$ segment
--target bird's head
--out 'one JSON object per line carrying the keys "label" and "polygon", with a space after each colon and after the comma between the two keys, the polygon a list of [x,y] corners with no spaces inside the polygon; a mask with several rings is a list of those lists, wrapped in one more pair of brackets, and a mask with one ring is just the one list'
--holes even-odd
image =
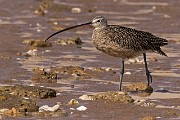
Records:
{"label": "bird's head", "polygon": [[96,16],[92,21],[92,26],[96,28],[102,28],[107,27],[108,24],[106,19],[102,16]]}

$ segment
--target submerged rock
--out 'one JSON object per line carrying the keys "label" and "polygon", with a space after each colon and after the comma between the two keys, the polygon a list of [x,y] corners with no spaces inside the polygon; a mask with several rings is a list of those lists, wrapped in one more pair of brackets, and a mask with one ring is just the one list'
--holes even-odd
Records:
{"label": "submerged rock", "polygon": [[39,112],[47,111],[54,112],[62,109],[60,109],[60,104],[58,102],[57,104],[51,107],[47,105],[42,105],[44,106],[39,107]]}
{"label": "submerged rock", "polygon": [[61,119],[58,117],[67,117],[68,115],[68,113],[67,112],[60,109],[56,110],[58,111],[50,111],[36,112],[35,112],[31,114],[35,117],[46,118],[54,119],[52,118],[57,118]]}
{"label": "submerged rock", "polygon": [[[32,86],[21,85],[18,85],[14,86],[4,86],[0,87],[0,91],[1,93],[5,93],[21,97],[32,98],[38,98],[42,99],[56,97],[56,91],[52,89],[42,87]],[[3,98],[4,97],[0,97],[2,100]]]}
{"label": "submerged rock", "polygon": [[82,44],[82,42],[80,38],[78,37],[74,37],[66,39],[61,39],[57,41],[59,43],[57,44],[64,45],[69,45],[74,44],[78,45]]}
{"label": "submerged rock", "polygon": [[34,11],[34,13],[38,15],[45,16],[45,15],[47,12],[48,8],[51,8],[54,2],[54,0],[43,0],[42,3],[41,1],[38,7],[38,9],[37,7]]}
{"label": "submerged rock", "polygon": [[45,42],[44,40],[38,39],[27,39],[23,41],[23,43],[31,46],[32,47],[50,47],[53,45],[49,42]]}
{"label": "submerged rock", "polygon": [[29,57],[34,57],[38,55],[38,50],[36,49],[31,49],[33,50],[29,50],[21,55],[24,55],[22,56]]}
{"label": "submerged rock", "polygon": [[82,67],[78,66],[63,66],[61,67],[56,67],[52,68],[52,72],[53,70],[56,74],[57,73],[65,75],[73,76],[79,79],[84,78],[92,78],[94,76],[98,76],[100,72],[103,72],[112,74],[117,73],[111,69],[107,69],[109,70],[102,68],[89,68],[91,69],[86,68],[86,69]]}
{"label": "submerged rock", "polygon": [[141,82],[139,83],[135,83],[131,85],[124,87],[125,90],[131,92],[140,91],[144,92],[143,91],[148,93],[152,93],[153,91],[153,89],[150,85],[149,87],[147,83],[143,83]]}
{"label": "submerged rock", "polygon": [[4,108],[8,110],[3,112],[4,113],[15,114],[19,112],[36,112],[38,110],[38,106],[37,106],[35,101],[31,99],[26,99],[22,97],[16,95],[12,95],[8,93],[2,93],[1,91],[0,96],[0,108],[3,109],[4,109]]}
{"label": "submerged rock", "polygon": [[33,81],[39,83],[57,83],[57,73],[53,72],[55,71],[49,70],[51,71],[46,71],[43,69],[35,68],[37,69],[33,69],[34,74],[33,75],[31,79]]}
{"label": "submerged rock", "polygon": [[80,103],[75,99],[71,99],[68,103],[68,105],[76,105]]}

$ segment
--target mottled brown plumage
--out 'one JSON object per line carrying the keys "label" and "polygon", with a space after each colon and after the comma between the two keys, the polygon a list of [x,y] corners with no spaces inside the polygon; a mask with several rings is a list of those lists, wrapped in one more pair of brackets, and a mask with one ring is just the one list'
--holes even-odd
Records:
{"label": "mottled brown plumage", "polygon": [[157,37],[148,32],[136,30],[131,28],[124,27],[115,25],[109,25],[107,24],[107,20],[103,17],[99,16],[95,18],[94,17],[92,24],[95,28],[92,35],[93,41],[94,44],[97,49],[115,57],[128,58],[133,58],[138,56],[149,51],[154,52],[156,52],[162,55],[167,56],[161,49],[160,46],[166,45],[167,44],[167,40]]}
{"label": "mottled brown plumage", "polygon": [[138,30],[121,26],[115,25],[108,25],[107,20],[103,17],[101,16],[97,16],[90,22],[66,28],[55,33],[49,36],[46,40],[46,41],[53,36],[64,31],[78,27],[89,24],[92,24],[95,28],[93,31],[92,39],[93,39],[94,46],[99,50],[109,55],[122,58],[121,61],[120,80],[119,89],[121,92],[122,85],[122,81],[124,73],[124,59],[127,59],[136,57],[143,54],[147,79],[148,83],[149,86],[152,81],[152,77],[148,69],[147,65],[146,56],[146,52],[155,52],[161,55],[167,56],[161,49],[160,47],[165,45],[168,44],[168,41],[162,38],[157,37],[152,34],[148,32]]}

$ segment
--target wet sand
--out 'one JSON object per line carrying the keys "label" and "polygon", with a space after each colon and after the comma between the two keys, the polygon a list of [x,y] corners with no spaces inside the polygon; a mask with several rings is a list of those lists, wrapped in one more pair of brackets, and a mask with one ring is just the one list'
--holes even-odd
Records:
{"label": "wet sand", "polygon": [[[14,1],[6,0],[0,0],[0,73],[1,71],[0,82],[1,86],[10,85],[32,85],[42,86],[55,89],[60,93],[57,97],[49,99],[37,100],[37,104],[41,106],[45,104],[50,105],[55,105],[58,101],[65,105],[61,106],[69,115],[61,117],[39,116],[34,117],[30,116],[12,117],[14,119],[36,119],[40,118],[53,119],[109,119],[132,120],[137,120],[147,116],[151,116],[159,120],[172,119],[180,119],[180,81],[179,83],[180,73],[179,69],[180,67],[180,50],[179,46],[180,42],[180,23],[179,21],[180,1],[158,0],[151,0],[147,2],[140,0],[133,1],[123,0],[104,0],[103,2],[100,0],[93,0],[85,1],[81,0],[65,1],[61,1],[55,0],[53,4],[46,8],[44,15],[42,13],[38,14],[33,11],[39,10],[40,0],[27,1],[23,0]],[[53,28],[63,27],[64,28],[89,21],[97,15],[105,16],[111,24],[121,25],[151,32],[156,35],[165,38],[169,41],[168,45],[162,48],[167,53],[168,57],[164,57],[151,52],[147,56],[148,65],[153,77],[153,82],[151,85],[155,91],[150,96],[146,97],[140,97],[135,94],[129,94],[136,100],[146,99],[146,103],[152,103],[156,105],[156,107],[141,105],[136,105],[133,103],[124,104],[116,102],[105,101],[103,100],[91,101],[79,100],[78,98],[84,94],[93,94],[99,92],[118,91],[119,75],[119,71],[120,67],[119,62],[119,58],[112,57],[100,52],[93,47],[91,36],[93,28],[88,26],[68,31],[54,37],[49,41],[52,43],[52,47],[43,47],[33,48],[23,43],[24,40],[29,39],[44,39],[48,36],[56,31]],[[56,83],[42,82],[34,82],[32,79],[34,67],[35,68],[49,69],[60,66],[79,66],[89,69],[95,67],[112,69],[117,72],[115,74],[105,73],[100,73],[96,76],[90,78],[78,79],[73,76],[64,76],[58,73],[58,78]],[[137,82],[146,82],[146,78],[143,64],[127,64],[125,66],[125,72],[129,72],[132,74],[125,74],[123,82],[123,87]],[[62,46],[57,43],[58,38],[64,38],[73,37],[75,36],[80,37],[84,44],[80,45],[66,45]],[[31,49],[37,49],[37,54],[29,57],[24,56],[24,54]],[[72,99],[77,99],[80,104],[75,106],[69,106],[65,104]],[[87,111],[79,111],[70,109],[79,107],[81,104],[87,107]],[[71,8],[77,8],[81,8],[80,13],[73,13]],[[11,117],[6,117],[2,119],[11,119]],[[138,58],[142,61],[142,56]]]}

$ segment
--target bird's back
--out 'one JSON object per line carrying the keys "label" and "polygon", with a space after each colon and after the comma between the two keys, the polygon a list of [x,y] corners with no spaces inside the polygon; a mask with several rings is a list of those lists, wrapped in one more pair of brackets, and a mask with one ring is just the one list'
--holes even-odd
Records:
{"label": "bird's back", "polygon": [[93,37],[93,42],[95,46],[98,50],[102,51],[110,55],[117,57],[128,58],[132,58],[137,56],[148,51],[156,52],[162,55],[167,56],[161,49],[160,47],[165,45],[168,44],[168,41],[162,38],[157,37],[152,34],[148,32],[138,30],[130,28],[114,25],[109,25],[106,27],[102,28],[98,28],[94,29],[92,39]]}

